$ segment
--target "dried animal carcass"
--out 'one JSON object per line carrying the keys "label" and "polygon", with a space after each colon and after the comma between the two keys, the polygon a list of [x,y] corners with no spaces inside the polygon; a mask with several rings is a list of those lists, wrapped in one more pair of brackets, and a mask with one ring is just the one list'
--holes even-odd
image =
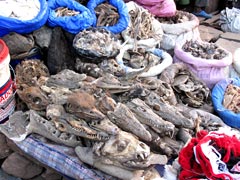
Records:
{"label": "dried animal carcass", "polygon": [[163,71],[161,75],[160,74],[160,79],[171,85],[175,91],[178,98],[180,100],[184,103],[190,105],[188,106],[196,107],[200,107],[204,105],[205,104],[211,104],[210,102],[211,93],[208,87],[198,78],[189,70],[185,64],[181,63],[174,63]]}
{"label": "dried animal carcass", "polygon": [[69,16],[74,16],[80,13],[79,11],[71,10],[66,7],[59,7],[56,9],[55,10],[56,17]]}
{"label": "dried animal carcass", "polygon": [[193,40],[189,41],[185,41],[184,45],[177,44],[174,49],[174,62],[180,62],[185,63],[192,72],[200,79],[207,84],[207,85],[210,89],[219,81],[228,77],[228,68],[232,63],[232,53],[215,44],[216,43],[210,43],[197,40]]}
{"label": "dried animal carcass", "polygon": [[227,53],[216,44],[214,43],[205,43],[195,40],[189,40],[191,41],[186,41],[182,48],[185,52],[191,53],[194,57],[197,57],[205,59],[217,59],[215,60],[223,59],[226,55],[227,57]]}
{"label": "dried animal carcass", "polygon": [[116,24],[119,18],[119,15],[117,11],[116,7],[115,7],[110,4],[106,3],[103,3],[99,5],[95,8],[95,12],[97,17],[97,23],[96,25],[97,27],[102,26],[112,26]]}
{"label": "dried animal carcass", "polygon": [[115,111],[108,111],[107,114],[108,117],[111,121],[122,129],[126,131],[130,132],[134,134],[140,138],[146,141],[151,141],[151,135],[146,129],[143,124],[142,125],[134,115],[130,109],[125,105],[119,102],[114,110]]}
{"label": "dried animal carcass", "polygon": [[66,111],[70,113],[74,114],[78,117],[83,119],[87,121],[93,120],[94,121],[99,121],[103,119],[104,119],[105,115],[103,114],[97,109],[96,104],[96,100],[94,96],[86,92],[79,91],[79,92],[72,93],[67,100],[65,107]]}
{"label": "dried animal carcass", "polygon": [[150,48],[152,48],[159,44],[162,38],[163,33],[161,25],[153,16],[152,14],[142,7],[138,5],[135,2],[131,1],[127,3],[126,4],[129,12],[130,18],[130,22],[127,28],[121,33],[125,41],[129,44],[130,44],[134,45],[134,49],[137,49],[138,46],[142,46]]}
{"label": "dried animal carcass", "polygon": [[165,155],[158,155],[151,152],[149,146],[135,138],[132,134],[122,131],[118,135],[112,136],[108,141],[100,143],[95,143],[93,149],[81,147],[79,146],[75,148],[76,153],[81,160],[82,161],[99,169],[109,174],[122,179],[140,179],[143,175],[143,171],[149,167],[154,164],[166,164],[167,160]]}
{"label": "dried animal carcass", "polygon": [[138,98],[134,99],[130,102],[127,103],[127,105],[134,114],[136,117],[142,124],[150,126],[150,128],[151,128],[163,136],[170,135],[174,133],[174,129],[175,127],[171,122],[165,121],[159,116],[153,112],[153,111],[145,102],[140,99],[136,99]]}
{"label": "dried animal carcass", "polygon": [[235,113],[239,113],[240,111],[240,88],[238,86],[231,84],[229,84],[226,89],[224,94],[223,105],[226,109],[230,109],[229,110],[234,112]]}
{"label": "dried animal carcass", "polygon": [[88,28],[78,33],[74,38],[73,42],[73,46],[76,50],[80,56],[87,58],[85,59],[93,60],[93,62],[101,62],[103,58],[107,58],[114,57],[119,53],[120,43],[116,36],[114,34],[107,30],[103,28]]}
{"label": "dried animal carcass", "polygon": [[48,77],[50,76],[50,74],[47,67],[41,60],[37,59],[28,59],[30,60],[25,60],[21,62],[21,63],[17,65],[15,70],[16,74],[16,78],[17,86],[25,85],[29,86],[33,86],[37,85],[37,81],[41,76]]}

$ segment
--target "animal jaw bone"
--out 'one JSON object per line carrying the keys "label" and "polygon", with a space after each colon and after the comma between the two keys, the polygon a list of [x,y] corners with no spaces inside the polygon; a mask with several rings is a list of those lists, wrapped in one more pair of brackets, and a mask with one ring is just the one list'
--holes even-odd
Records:
{"label": "animal jaw bone", "polygon": [[115,124],[121,128],[126,131],[128,131],[134,134],[140,138],[146,141],[151,141],[151,135],[145,128],[136,118],[130,109],[125,105],[121,103],[118,103],[114,111],[108,111],[107,115],[110,120]]}
{"label": "animal jaw bone", "polygon": [[85,121],[78,119],[78,120],[73,117],[70,115],[64,114],[66,115],[54,119],[54,123],[56,127],[59,131],[68,133],[85,138],[92,140],[99,141],[106,141],[109,137],[107,133],[97,131],[89,127]]}
{"label": "animal jaw bone", "polygon": [[29,113],[30,118],[30,122],[26,128],[28,134],[35,133],[47,138],[57,143],[62,144],[73,147],[75,147],[82,144],[81,140],[79,140],[77,136],[74,135],[67,132],[60,132],[56,127],[53,121],[49,121],[40,116],[36,111],[32,110],[30,110]]}
{"label": "animal jaw bone", "polygon": [[179,127],[183,127],[191,129],[194,129],[195,127],[194,121],[193,120],[186,117],[179,111],[177,107],[170,105],[166,103],[161,102],[159,97],[156,93],[152,92],[145,98],[145,100],[146,104],[150,106],[154,111],[154,112],[165,120],[170,122],[176,126]]}
{"label": "animal jaw bone", "polygon": [[99,121],[92,121],[88,123],[90,127],[99,131],[102,131],[112,135],[117,135],[119,132],[121,130],[106,117],[103,120]]}
{"label": "animal jaw bone", "polygon": [[132,101],[127,103],[127,105],[130,109],[135,115],[138,120],[142,123],[148,125],[153,128],[154,128],[155,131],[163,135],[164,135],[167,133],[173,134],[174,132],[175,127],[171,122],[165,121],[152,110],[145,102],[140,99],[136,98],[138,99],[133,99]]}

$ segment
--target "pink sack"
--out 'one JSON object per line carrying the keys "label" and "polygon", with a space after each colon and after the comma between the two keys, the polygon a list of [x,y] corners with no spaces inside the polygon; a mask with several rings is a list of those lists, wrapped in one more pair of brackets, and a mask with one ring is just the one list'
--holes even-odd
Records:
{"label": "pink sack", "polygon": [[[148,10],[149,12],[156,16],[161,17],[170,17],[175,15],[176,11],[176,5],[174,1],[175,0],[134,0],[134,2]],[[128,2],[130,0],[125,0],[125,2]]]}
{"label": "pink sack", "polygon": [[202,79],[210,89],[219,81],[228,78],[228,72],[226,68],[230,65],[232,64],[232,54],[229,52],[225,50],[227,52],[227,56],[222,59],[218,60],[210,60],[192,56],[191,54],[186,52],[182,50],[181,46],[177,45],[176,44],[174,51],[174,63],[178,62],[182,62],[186,64],[193,73],[197,75],[198,78]]}

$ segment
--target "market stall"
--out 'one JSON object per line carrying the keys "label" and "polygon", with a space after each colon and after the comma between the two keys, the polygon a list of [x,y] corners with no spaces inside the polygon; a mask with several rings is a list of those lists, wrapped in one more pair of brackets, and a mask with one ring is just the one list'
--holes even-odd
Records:
{"label": "market stall", "polygon": [[[10,15],[2,19],[7,22],[0,25],[2,46],[0,54],[2,59],[1,64],[8,77],[0,74],[2,82],[0,105],[4,114],[1,118],[0,131],[7,139],[12,141],[25,154],[69,179],[79,179],[94,180],[98,179],[151,180],[169,179],[169,174],[174,179],[188,177],[187,169],[192,167],[184,164],[193,154],[188,157],[186,150],[190,152],[202,142],[201,131],[207,137],[224,131],[234,133],[225,139],[239,141],[233,137],[238,137],[239,133],[226,124],[216,112],[213,102],[212,89],[220,79],[226,79],[228,75],[224,74],[208,83],[207,73],[216,67],[218,72],[232,64],[232,54],[213,43],[201,42],[198,30],[199,21],[193,14],[175,10],[174,2],[164,5],[163,13],[167,6],[171,6],[171,12],[156,15],[151,13],[156,7],[148,8],[139,1],[134,2],[114,1],[74,1],[50,0],[41,2],[38,7],[47,4],[46,10],[40,10],[38,14],[45,12],[41,27],[34,29],[28,29],[32,26],[32,21],[22,19],[21,25],[25,24],[25,32],[7,26],[9,21],[20,22]],[[205,169],[196,162],[197,172],[201,172],[202,178],[214,175],[206,173]],[[220,139],[214,139],[221,145]],[[234,171],[230,176],[237,176]],[[12,71],[9,64],[13,66]]]}

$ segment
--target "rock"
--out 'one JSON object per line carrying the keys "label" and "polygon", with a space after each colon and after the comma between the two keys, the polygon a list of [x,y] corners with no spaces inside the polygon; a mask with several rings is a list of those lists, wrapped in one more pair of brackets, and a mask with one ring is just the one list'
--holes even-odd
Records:
{"label": "rock", "polygon": [[4,134],[0,133],[0,148],[1,146],[0,151],[0,159],[3,159],[10,155],[13,151],[11,149],[7,144],[6,137]]}
{"label": "rock", "polygon": [[20,180],[22,179],[11,176],[6,173],[1,169],[0,170],[0,180]]}
{"label": "rock", "polygon": [[214,28],[213,28],[209,26],[200,25],[199,27],[199,31],[201,39],[204,41],[210,42],[211,40],[215,40],[219,38],[222,33],[223,35],[223,32]]}
{"label": "rock", "polygon": [[29,160],[19,154],[15,152],[8,156],[7,159],[3,162],[2,167],[3,171],[4,171],[9,174],[20,178],[27,179],[32,178],[38,175],[42,172],[43,168]]}
{"label": "rock", "polygon": [[[38,176],[33,178],[27,179],[25,180],[46,180],[40,175]],[[59,180],[60,180],[60,179],[59,178]]]}
{"label": "rock", "polygon": [[49,168],[47,168],[45,172],[40,175],[45,179],[43,180],[61,180],[62,178],[62,176],[60,174],[53,170]]}

